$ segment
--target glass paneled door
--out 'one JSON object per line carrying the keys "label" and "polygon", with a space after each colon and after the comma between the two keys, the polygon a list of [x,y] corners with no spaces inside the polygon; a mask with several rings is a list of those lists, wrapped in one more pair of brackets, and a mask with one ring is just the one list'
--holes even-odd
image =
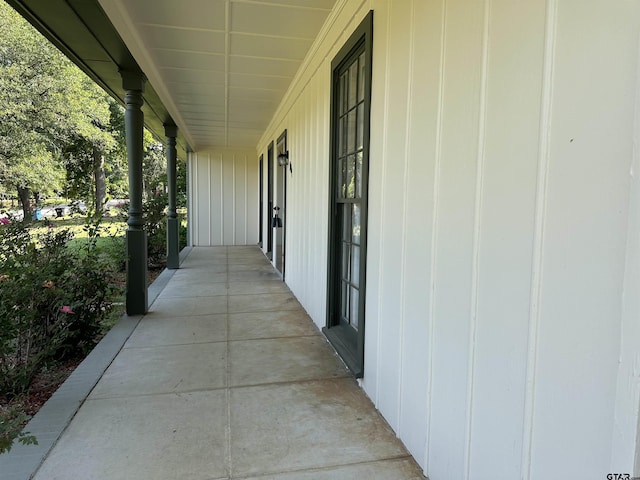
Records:
{"label": "glass paneled door", "polygon": [[371,62],[371,29],[372,15],[371,12],[333,62],[332,113],[332,147],[330,207],[331,214],[328,299],[328,318],[325,333],[345,362],[356,376],[361,376],[363,372],[364,344],[364,326],[367,192]]}
{"label": "glass paneled door", "polygon": [[[276,198],[273,213],[277,219],[274,227],[275,249],[274,253],[275,267],[281,274],[284,281],[285,275],[286,237],[286,228],[287,216],[286,212],[287,194],[287,165],[282,163],[278,160],[277,164],[276,183]],[[276,145],[276,158],[280,159],[284,156],[288,156],[287,149],[287,131],[285,130],[278,139]]]}
{"label": "glass paneled door", "polygon": [[266,256],[271,260],[273,256],[273,231],[271,219],[273,211],[274,189],[274,144],[272,141],[268,147],[267,156],[267,212],[265,216],[267,220],[267,227],[266,231],[267,235],[267,241]]}

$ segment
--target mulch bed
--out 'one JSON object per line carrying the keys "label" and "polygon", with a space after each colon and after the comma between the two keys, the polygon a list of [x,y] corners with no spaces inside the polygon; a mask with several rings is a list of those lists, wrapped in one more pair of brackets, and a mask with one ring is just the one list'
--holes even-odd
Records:
{"label": "mulch bed", "polygon": [[73,358],[42,369],[34,378],[27,392],[10,400],[4,397],[0,396],[0,405],[7,407],[16,407],[23,411],[30,416],[35,415],[44,404],[53,394],[83,360],[82,358]]}

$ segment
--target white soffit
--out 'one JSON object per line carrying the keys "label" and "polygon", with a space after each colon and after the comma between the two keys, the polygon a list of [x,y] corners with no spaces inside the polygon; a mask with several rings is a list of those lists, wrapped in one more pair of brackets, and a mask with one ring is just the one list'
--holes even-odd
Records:
{"label": "white soffit", "polygon": [[158,94],[189,144],[195,150],[207,147],[255,147],[307,53],[337,0],[180,0],[100,0],[101,5]]}

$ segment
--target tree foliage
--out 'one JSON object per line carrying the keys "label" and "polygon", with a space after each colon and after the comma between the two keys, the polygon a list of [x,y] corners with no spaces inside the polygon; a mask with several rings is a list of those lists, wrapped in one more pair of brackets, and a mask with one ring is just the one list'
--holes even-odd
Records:
{"label": "tree foliage", "polygon": [[[86,183],[88,169],[93,173],[96,168],[104,168],[104,157],[112,153],[117,156],[121,151],[119,134],[111,123],[113,115],[117,113],[107,94],[103,91],[17,13],[4,3],[0,2],[0,122],[0,182],[8,189],[17,189],[22,198],[28,198],[29,192],[47,194],[63,190],[67,171],[71,172],[69,190],[77,190],[87,194]],[[29,205],[24,205],[26,218],[29,213]],[[96,158],[102,158],[102,164],[96,166]]]}
{"label": "tree foliage", "polygon": [[[66,196],[91,200],[96,210],[100,210],[106,195],[118,198],[126,197],[127,190],[126,150],[124,128],[124,110],[116,101],[103,94],[105,99],[102,104],[108,111],[104,116],[108,121],[95,124],[100,131],[89,131],[87,135],[74,134],[67,144],[64,153],[64,160],[67,176],[67,182],[65,190]],[[100,181],[104,181],[104,185],[100,185]]]}
{"label": "tree foliage", "polygon": [[4,3],[0,3],[0,29],[3,33],[0,48],[0,181],[15,188],[39,188],[40,178],[47,177],[46,185],[55,187],[61,177],[59,164],[53,161],[56,153],[55,143],[65,123],[61,99],[65,86],[59,79],[59,72],[64,70],[64,62],[50,44],[26,26],[24,20]]}

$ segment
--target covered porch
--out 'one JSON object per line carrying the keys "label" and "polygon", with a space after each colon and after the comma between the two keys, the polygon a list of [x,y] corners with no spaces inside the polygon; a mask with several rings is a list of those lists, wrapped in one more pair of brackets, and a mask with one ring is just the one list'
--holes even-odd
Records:
{"label": "covered porch", "polygon": [[[115,360],[42,467],[39,478],[56,478],[56,468],[83,468],[64,457],[90,465],[93,457],[125,469],[162,463],[156,470],[171,478],[195,478],[212,465],[225,465],[209,476],[300,478],[411,478],[420,474],[393,435],[397,435],[431,480],[490,478],[536,480],[640,475],[640,261],[640,55],[640,2],[602,0],[517,2],[490,0],[183,0],[7,0],[127,109],[130,190],[126,324],[137,327]],[[166,274],[166,286],[158,295],[147,289],[141,186],[143,125],[167,142],[169,178],[176,160],[187,164],[190,255],[181,269]],[[353,381],[315,329],[323,328],[359,380]],[[159,354],[174,349],[190,353],[182,366]],[[91,418],[97,405],[109,406],[114,423]],[[151,324],[180,332],[142,335]],[[124,438],[111,424],[124,425],[141,438]],[[194,331],[187,317],[211,322]],[[281,291],[240,290],[251,285]],[[265,257],[284,275],[284,286]],[[170,199],[167,223],[176,219]],[[248,318],[263,317],[259,330]],[[387,429],[367,397],[391,426]],[[108,448],[93,441],[108,437]],[[128,338],[125,327],[113,333]]]}
{"label": "covered porch", "polygon": [[11,453],[0,457],[2,479],[162,479],[310,478],[323,479],[341,478],[398,479],[423,478],[420,469],[363,392],[258,247],[196,247],[187,251],[179,270],[166,271],[150,289],[150,310],[145,316],[125,317],[121,322],[32,421],[28,429],[40,439],[39,447],[17,445]]}

